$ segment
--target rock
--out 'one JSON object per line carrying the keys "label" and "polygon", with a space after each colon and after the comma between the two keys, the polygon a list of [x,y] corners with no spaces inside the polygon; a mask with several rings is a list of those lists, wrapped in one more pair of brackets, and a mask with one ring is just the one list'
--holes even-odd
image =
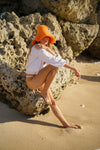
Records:
{"label": "rock", "polygon": [[88,50],[93,57],[98,58],[100,59],[100,4],[99,4],[98,8],[99,6],[98,11],[97,15],[98,13],[97,18],[97,22],[99,25],[99,31],[96,38],[95,39],[92,43],[87,50]]}
{"label": "rock", "polygon": [[[34,38],[36,34],[36,30],[38,25],[43,24],[47,25],[51,34],[56,38],[56,42],[52,48],[56,52],[61,54],[61,55],[69,64],[73,64],[73,58],[79,55],[83,50],[88,49],[93,56],[100,58],[100,34],[99,27],[97,23],[100,25],[100,3],[98,0],[92,1],[94,0],[87,0],[83,1],[75,0],[77,1],[69,0],[71,1],[65,0],[36,0],[38,1],[32,0],[20,0],[22,1],[13,0],[11,1],[5,0],[0,2],[1,11],[0,18],[0,77],[0,93],[7,103],[10,102],[11,105],[19,111],[32,116],[44,113],[49,110],[48,106],[40,96],[39,91],[35,91],[29,90],[26,85],[25,78],[25,67],[27,59],[27,55],[29,50],[29,46],[31,42]],[[55,98],[57,98],[66,86],[72,79],[73,74],[69,69],[67,70],[64,68],[60,68],[56,76],[51,85],[51,89]],[[16,16],[28,15],[27,14],[31,15],[21,17]],[[56,14],[57,16],[51,14],[50,11]],[[14,12],[10,12],[13,10]],[[31,14],[30,13],[35,13]]]}
{"label": "rock", "polygon": [[41,13],[45,12],[45,10],[44,6],[41,1],[42,0],[22,0],[21,2],[21,6],[20,13],[25,14],[23,15],[28,15],[34,12],[43,12]]}
{"label": "rock", "polygon": [[[65,56],[67,51],[67,45],[64,37],[63,37],[61,28],[55,16],[48,14],[41,16],[40,13],[31,14],[31,15],[19,18],[14,12],[10,13],[6,13],[5,17],[0,19],[0,91],[7,101],[9,101],[11,105],[19,111],[32,116],[40,114],[45,112],[48,111],[48,105],[44,102],[43,98],[40,98],[39,92],[35,90],[36,91],[29,90],[27,86],[26,87],[25,76],[25,67],[27,59],[27,56],[29,49],[30,42],[33,40],[36,34],[36,30],[38,25],[40,24],[44,24],[48,25],[48,27],[51,33],[56,37],[57,41],[57,42],[53,47],[53,49],[60,53],[64,52],[63,56],[65,57],[68,63],[70,63],[69,59]],[[65,87],[72,77],[72,73],[68,68],[68,70],[64,68],[60,68],[51,86],[51,89],[55,98],[57,98]],[[71,48],[69,48],[70,54],[67,54],[68,57],[72,56]]]}
{"label": "rock", "polygon": [[47,25],[49,27],[51,34],[53,34],[56,40],[55,46],[56,46],[60,54],[61,54],[64,59],[67,59],[72,60],[73,58],[73,52],[71,48],[71,47],[68,46],[64,37],[62,33],[62,29],[60,25],[55,16],[54,16],[49,13],[43,16],[44,20],[43,18],[43,24]]}
{"label": "rock", "polygon": [[82,23],[96,24],[96,7],[98,6],[99,0],[94,0],[96,1],[90,0],[92,1],[88,0],[81,1],[77,0],[76,1],[70,0],[55,0],[36,0],[38,1],[32,0],[20,0],[22,1],[12,0],[13,1],[3,0],[5,1],[0,1],[0,13],[8,12],[12,12],[13,11],[19,16],[23,16],[28,15],[32,13],[39,12],[42,14],[44,14],[50,12],[50,11],[54,13],[61,18],[65,20],[73,22]]}
{"label": "rock", "polygon": [[93,42],[89,47],[87,50],[88,50],[93,57],[98,58],[100,59],[100,30],[96,38]]}
{"label": "rock", "polygon": [[48,106],[44,101],[43,99],[38,96],[40,94],[35,92],[37,91],[32,91],[28,89],[25,83],[25,72],[18,71],[17,69],[14,69],[10,67],[4,62],[0,62],[0,94],[1,92],[5,99],[10,102],[10,106],[17,109],[19,111],[26,114],[27,115],[33,116],[38,115],[41,113],[43,113],[49,110]]}
{"label": "rock", "polygon": [[4,1],[0,1],[0,8],[3,8],[1,9],[0,9],[0,13],[9,12],[10,12],[14,11],[18,16],[29,15],[29,14],[37,12],[45,13],[49,10],[46,9],[41,1],[42,0],[36,0],[38,1],[34,0],[19,0],[21,1],[15,0],[10,0],[12,1],[8,0],[2,0]]}
{"label": "rock", "polygon": [[99,29],[99,25],[79,24],[67,22],[63,22],[63,24],[61,21],[62,31],[63,29],[63,34],[66,40],[68,45],[72,47],[74,57],[78,56],[80,53],[89,47],[96,37],[98,33]]}
{"label": "rock", "polygon": [[12,1],[8,0],[2,0],[4,1],[0,1],[0,13],[9,12],[14,11],[18,13],[19,15],[18,11],[19,13],[19,9],[21,6],[21,1],[19,4],[18,0],[10,0]]}
{"label": "rock", "polygon": [[89,17],[93,15],[96,9],[97,4],[98,0],[92,1],[94,0],[86,0],[82,1],[76,0],[77,1],[69,0],[71,1],[67,0],[62,0],[64,1],[60,0],[41,0],[45,7],[49,10],[56,14],[58,16],[68,21],[79,23],[79,22],[83,23],[81,22],[86,22],[89,18]]}

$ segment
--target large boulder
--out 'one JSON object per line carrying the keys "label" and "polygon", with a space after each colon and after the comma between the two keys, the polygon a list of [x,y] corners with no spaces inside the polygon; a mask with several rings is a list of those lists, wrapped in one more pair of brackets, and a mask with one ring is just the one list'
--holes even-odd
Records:
{"label": "large boulder", "polygon": [[[57,42],[53,47],[54,50],[62,54],[62,50],[64,52],[63,57],[65,57],[67,62],[70,63],[70,61],[68,58],[72,59],[73,55],[72,49],[68,47],[67,46],[65,39],[62,34],[62,31],[60,26],[55,16],[48,14],[41,16],[40,13],[31,14],[31,15],[19,18],[14,12],[10,13],[5,13],[1,14],[0,25],[0,93],[10,102],[13,107],[22,112],[26,114],[31,116],[36,115],[43,113],[48,110],[48,106],[40,96],[39,91],[35,90],[36,91],[29,90],[26,84],[25,79],[25,67],[27,59],[27,56],[29,49],[30,42],[33,40],[36,34],[36,30],[38,25],[42,24],[46,24],[48,26],[49,30],[53,36],[57,39]],[[59,96],[61,92],[67,84],[71,79],[72,72],[71,71],[64,68],[59,68],[59,70],[51,86],[51,89],[55,98]],[[71,52],[69,53],[66,56],[66,52]]]}
{"label": "large boulder", "polygon": [[98,0],[83,0],[85,1],[77,0],[69,0],[71,1],[67,0],[62,0],[64,1],[60,0],[41,0],[44,5],[46,8],[54,13],[58,16],[68,21],[80,23],[78,22],[86,22],[89,18],[91,15],[92,17],[95,12]]}
{"label": "large boulder", "polygon": [[79,24],[68,22],[64,22],[62,23],[61,21],[62,31],[63,29],[63,34],[66,40],[68,45],[72,47],[74,57],[78,56],[80,53],[89,47],[96,37],[98,33],[99,29],[99,25],[98,24],[94,25],[84,24]]}
{"label": "large boulder", "polygon": [[42,13],[46,11],[46,10],[42,2],[40,1],[42,0],[21,0],[21,6],[20,13],[26,15],[36,12],[42,12]]}
{"label": "large boulder", "polygon": [[100,59],[100,2],[98,3],[97,12],[97,22],[99,25],[99,31],[96,38],[95,39],[92,43],[87,50],[89,51],[92,56]]}
{"label": "large boulder", "polygon": [[18,12],[20,11],[18,11],[20,7],[21,9],[21,3],[18,2],[18,0],[2,0],[4,1],[0,1],[0,13],[7,12],[7,11],[9,12],[13,11]]}
{"label": "large boulder", "polygon": [[99,32],[96,38],[93,42],[89,47],[87,50],[90,52],[91,56],[96,57],[94,58],[99,58],[100,60],[100,30],[99,28]]}
{"label": "large boulder", "polygon": [[[10,106],[27,115],[33,116],[48,112],[49,109],[47,104],[43,101],[43,98],[41,98],[39,92],[35,91],[29,90],[25,83],[25,72],[19,71],[16,69],[11,68],[9,65],[2,61],[2,63],[0,60],[0,92],[3,97],[3,99],[6,99],[6,102],[11,105]],[[2,99],[1,100],[2,102]]]}

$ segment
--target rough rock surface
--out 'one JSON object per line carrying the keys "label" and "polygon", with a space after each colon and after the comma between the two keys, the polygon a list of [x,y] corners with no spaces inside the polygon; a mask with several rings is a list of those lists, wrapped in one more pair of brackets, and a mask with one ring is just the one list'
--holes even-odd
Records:
{"label": "rough rock surface", "polygon": [[[100,0],[86,0],[82,1],[76,0],[77,1],[72,0],[68,1],[69,0],[36,0],[38,1],[32,0],[11,0],[13,1],[4,0],[2,1],[0,1],[0,12],[2,12],[0,15],[0,75],[0,93],[4,99],[6,98],[11,104],[15,108],[20,111],[31,116],[40,114],[42,112],[48,111],[48,107],[46,103],[39,96],[39,91],[32,91],[27,88],[25,81],[25,68],[29,46],[31,42],[34,38],[36,34],[36,30],[38,25],[43,24],[47,25],[51,34],[55,36],[56,42],[54,46],[52,47],[54,51],[56,51],[61,54],[64,59],[66,59],[69,64],[73,62],[73,58],[79,54],[87,48],[93,56],[100,58],[100,27],[99,29],[100,23]],[[72,71],[62,68],[60,68],[51,86],[52,92],[56,99],[59,96],[61,92],[70,80],[72,80]],[[56,15],[51,15],[50,11],[54,14]],[[22,16],[20,18],[16,15]],[[16,11],[17,15],[14,13]],[[6,13],[11,12],[13,13]]]}
{"label": "rough rock surface", "polygon": [[58,16],[59,16],[64,19],[68,21],[75,22],[84,22],[88,20],[91,15],[93,15],[96,9],[97,4],[98,0],[83,0],[85,1],[79,0],[69,0],[71,1],[67,0],[62,0],[64,1],[60,0],[41,0],[46,7],[47,8],[51,11],[53,12]]}
{"label": "rough rock surface", "polygon": [[11,107],[15,108],[19,111],[28,115],[34,116],[39,114],[47,112],[49,109],[47,105],[36,91],[32,91],[28,89],[25,83],[25,73],[16,69],[11,68],[8,64],[1,62],[0,63],[0,93],[2,93],[3,97],[9,102]]}
{"label": "rough rock surface", "polygon": [[17,0],[2,0],[4,1],[0,1],[0,13],[9,12],[15,11],[16,13],[17,11],[18,15],[21,7],[21,1]]}
{"label": "rough rock surface", "polygon": [[88,48],[96,37],[98,33],[99,29],[99,25],[79,24],[67,22],[66,22],[62,23],[62,25],[63,33],[68,45],[71,46],[75,57],[79,55],[82,51]]}
{"label": "rough rock surface", "polygon": [[[4,0],[2,1],[0,1],[0,13],[5,12],[12,12],[12,11],[16,12],[17,15],[22,16],[28,15],[31,13],[39,12],[43,15],[44,14],[46,14],[51,11],[53,13],[59,18],[59,22],[62,17],[63,21],[66,21],[64,20],[71,22],[81,24],[83,23],[84,24],[96,25],[98,23],[100,27],[100,0],[83,0],[85,1],[75,0],[77,1],[72,0],[68,1],[70,0],[36,0],[38,1],[32,0],[12,0],[13,1]],[[98,54],[100,53],[100,45],[99,40],[100,42],[99,33],[96,38],[91,44],[91,45],[88,50],[89,50],[92,55],[98,58]],[[60,41],[57,44],[59,45],[60,44],[61,46]],[[95,52],[94,50],[95,48]]]}
{"label": "rough rock surface", "polygon": [[20,13],[23,14],[23,12],[25,16],[26,15],[30,14],[34,12],[41,12],[42,13],[46,11],[42,2],[40,1],[42,0],[22,0],[21,3],[22,5],[21,6]]}
{"label": "rough rock surface", "polygon": [[98,58],[100,59],[100,30],[99,28],[99,32],[96,38],[93,42],[89,47],[88,50],[93,57]]}
{"label": "rough rock surface", "polygon": [[[41,97],[40,99],[39,92],[29,90],[25,82],[25,71],[26,59],[27,57],[29,44],[35,36],[36,34],[36,29],[39,24],[44,24],[48,25],[49,29],[56,38],[58,42],[62,39],[62,43],[58,44],[60,45],[59,51],[58,50],[57,45],[53,47],[57,52],[62,52],[62,47],[65,48],[65,53],[67,48],[66,42],[62,34],[61,28],[56,19],[57,18],[50,14],[46,14],[43,18],[39,13],[34,14],[24,17],[19,18],[14,12],[11,13],[7,13],[3,14],[2,18],[6,18],[0,20],[0,90],[5,97],[12,105],[14,107],[18,110],[26,114],[31,115],[37,115],[49,109],[47,105]],[[53,93],[54,97],[58,97],[60,93],[64,88],[71,78],[71,71],[63,68],[60,68],[51,86],[51,89]],[[70,52],[68,56],[69,58],[70,56]],[[69,63],[69,61],[67,58],[67,62]],[[58,32],[59,29],[59,34]]]}
{"label": "rough rock surface", "polygon": [[89,47],[88,50],[92,56],[93,56],[100,59],[100,1],[98,6],[97,13],[97,22],[99,25],[99,31],[96,38],[95,39]]}

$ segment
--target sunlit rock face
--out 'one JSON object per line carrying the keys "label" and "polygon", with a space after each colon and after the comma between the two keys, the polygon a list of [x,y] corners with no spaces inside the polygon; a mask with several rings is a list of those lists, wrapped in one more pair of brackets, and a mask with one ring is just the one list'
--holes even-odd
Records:
{"label": "sunlit rock face", "polygon": [[82,22],[87,21],[90,16],[93,15],[96,9],[98,0],[92,1],[94,0],[83,0],[85,1],[75,0],[76,1],[72,0],[68,1],[70,0],[41,0],[45,7],[49,10],[54,13],[58,16],[68,21],[74,22],[79,23],[77,22]]}
{"label": "sunlit rock face", "polygon": [[[7,100],[10,101],[11,105],[17,109],[18,110],[28,115],[37,115],[48,110],[48,105],[44,102],[43,98],[40,98],[39,92],[30,90],[28,88],[25,81],[25,68],[27,59],[27,55],[29,51],[29,45],[36,35],[36,30],[38,25],[41,24],[47,24],[49,30],[53,36],[57,39],[57,43],[53,48],[57,53],[61,53],[61,55],[63,50],[63,56],[69,64],[70,63],[69,58],[72,59],[73,56],[71,48],[67,47],[67,45],[64,37],[63,37],[61,28],[55,16],[51,15],[52,14],[47,14],[44,16],[42,16],[38,13],[34,14],[24,17],[19,18],[14,12],[11,13],[7,13],[3,14],[4,19],[0,19],[0,86],[0,90]],[[55,98],[59,96],[61,92],[67,84],[71,79],[71,71],[63,68],[59,68],[59,70],[51,86],[51,89]],[[59,51],[58,48],[58,42],[59,44]],[[59,41],[63,41],[60,44]],[[66,54],[67,51],[67,56]]]}
{"label": "sunlit rock face", "polygon": [[[13,0],[11,1],[5,0],[0,2],[0,13],[1,11],[0,18],[0,93],[5,100],[6,98],[6,102],[10,102],[11,106],[15,108],[19,111],[26,114],[31,116],[38,115],[42,113],[48,112],[49,108],[47,104],[44,102],[43,98],[41,98],[38,90],[30,90],[27,86],[25,80],[25,68],[28,54],[29,50],[29,45],[36,35],[36,30],[38,25],[42,24],[47,25],[49,30],[51,34],[55,37],[56,41],[52,48],[56,53],[60,53],[63,59],[65,59],[68,64],[74,65],[74,58],[79,55],[82,51],[87,50],[91,53],[91,55],[97,58],[100,58],[100,27],[99,29],[100,23],[100,4],[99,0],[86,0],[82,1],[76,0],[77,1],[71,0],[37,0],[37,4],[35,0],[20,0],[22,1]],[[51,85],[51,89],[55,98],[58,98],[64,88],[66,87],[68,83],[72,82],[73,78],[73,73],[71,70],[63,68],[59,68],[58,72],[55,77]]]}

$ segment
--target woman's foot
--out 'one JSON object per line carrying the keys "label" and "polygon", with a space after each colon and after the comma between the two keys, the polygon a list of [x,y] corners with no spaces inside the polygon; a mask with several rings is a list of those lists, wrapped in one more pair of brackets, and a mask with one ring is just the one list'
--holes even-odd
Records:
{"label": "woman's foot", "polygon": [[81,129],[81,126],[77,125],[65,125],[62,127],[67,128],[72,128],[77,129]]}

